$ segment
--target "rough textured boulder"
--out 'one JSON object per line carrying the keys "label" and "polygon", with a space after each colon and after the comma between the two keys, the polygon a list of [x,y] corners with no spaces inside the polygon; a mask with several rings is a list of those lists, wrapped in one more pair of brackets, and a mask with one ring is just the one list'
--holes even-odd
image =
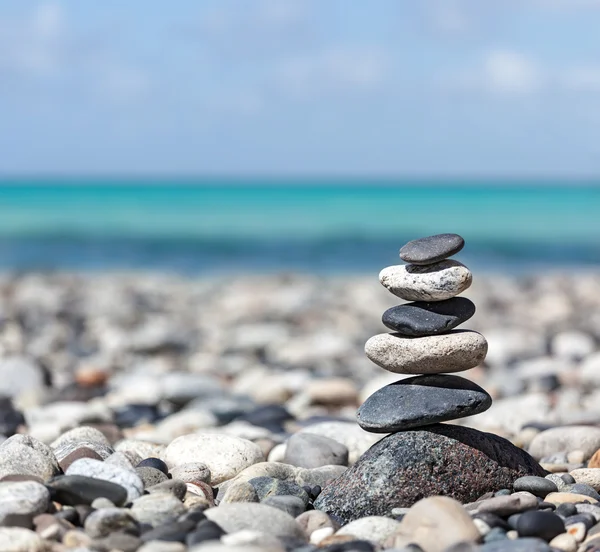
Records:
{"label": "rough textured boulder", "polygon": [[393,507],[409,507],[423,498],[436,495],[449,496],[463,503],[474,501],[487,492],[511,487],[514,480],[525,475],[543,476],[547,474],[532,457],[503,438],[469,428],[447,424],[436,424],[425,428],[401,432],[389,435],[374,445],[360,458],[358,462],[325,488],[315,503],[316,508],[335,515],[347,522],[366,516],[388,515]]}

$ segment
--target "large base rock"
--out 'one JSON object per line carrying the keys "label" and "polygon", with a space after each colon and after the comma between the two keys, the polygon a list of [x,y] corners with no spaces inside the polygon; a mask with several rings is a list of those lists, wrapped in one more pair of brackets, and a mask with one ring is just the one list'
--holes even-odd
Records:
{"label": "large base rock", "polygon": [[422,498],[437,495],[449,496],[463,503],[474,501],[487,492],[512,487],[513,480],[525,475],[543,476],[547,474],[531,456],[505,439],[489,433],[485,433],[469,428],[447,424],[437,424],[424,428],[396,433],[386,437],[371,447],[354,465],[324,489],[315,503],[315,508],[335,515],[347,522],[366,516],[388,515],[393,507],[409,507]]}

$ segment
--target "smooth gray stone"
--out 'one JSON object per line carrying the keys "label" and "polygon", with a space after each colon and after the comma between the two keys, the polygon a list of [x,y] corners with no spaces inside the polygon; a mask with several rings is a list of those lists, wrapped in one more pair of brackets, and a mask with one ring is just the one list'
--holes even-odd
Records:
{"label": "smooth gray stone", "polygon": [[458,253],[463,248],[465,243],[463,238],[456,234],[446,233],[420,238],[409,242],[400,249],[399,255],[402,260],[409,263],[420,265],[431,264],[440,261]]}
{"label": "smooth gray stone", "polygon": [[85,532],[92,538],[101,538],[106,537],[115,532],[130,529],[136,530],[137,526],[137,522],[132,516],[129,510],[118,508],[104,508],[93,512],[86,518],[84,525]]}
{"label": "smooth gray stone", "polygon": [[168,480],[168,476],[159,470],[148,466],[141,467],[135,468],[137,474],[143,482],[144,488],[148,488]]}
{"label": "smooth gray stone", "polygon": [[98,498],[106,498],[118,506],[123,505],[127,499],[127,490],[121,485],[107,480],[84,476],[76,475],[67,475],[63,476],[58,476],[48,483],[47,487],[51,493],[52,499],[64,505],[78,505],[82,504],[89,505]]}
{"label": "smooth gray stone", "polygon": [[405,379],[383,387],[369,397],[359,409],[357,415],[358,424],[367,431],[378,433],[389,433],[433,424],[480,413],[488,409],[492,403],[491,396],[475,383],[458,376],[448,375],[424,375]]}
{"label": "smooth gray stone", "polygon": [[403,335],[418,337],[448,332],[469,319],[474,315],[476,308],[473,302],[466,298],[460,297],[455,297],[444,301],[430,302],[418,301],[393,307],[385,311],[382,317],[383,324],[389,328]]}
{"label": "smooth gray stone", "polygon": [[513,488],[516,491],[527,491],[539,497],[543,498],[548,494],[552,492],[558,492],[558,487],[554,482],[547,478],[534,476],[524,476],[514,481]]}
{"label": "smooth gray stone", "polygon": [[287,442],[284,460],[285,463],[304,468],[310,469],[330,465],[337,465],[348,466],[349,449],[342,444],[327,437],[308,433],[296,433],[291,436]]}
{"label": "smooth gray stone", "polygon": [[268,497],[273,496],[295,496],[301,499],[306,506],[309,501],[308,493],[298,485],[292,482],[273,478],[271,477],[264,476],[250,479],[248,482],[254,487],[261,502]]}
{"label": "smooth gray stone", "polygon": [[50,493],[42,484],[32,481],[22,481],[18,482],[9,482],[0,484],[0,524],[3,524],[5,520],[9,520],[15,516],[34,516],[46,511],[50,502]]}
{"label": "smooth gray stone", "polygon": [[552,550],[546,542],[540,539],[527,537],[514,540],[507,539],[483,544],[478,550],[480,552],[552,552]]}

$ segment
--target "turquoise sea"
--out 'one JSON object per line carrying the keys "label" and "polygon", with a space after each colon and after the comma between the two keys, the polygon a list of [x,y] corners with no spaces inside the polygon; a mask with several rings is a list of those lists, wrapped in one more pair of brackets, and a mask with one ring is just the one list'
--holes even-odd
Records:
{"label": "turquoise sea", "polygon": [[324,180],[168,180],[70,179],[0,180],[0,270],[99,270],[150,269],[196,273],[228,271],[283,271],[296,270],[313,272],[374,271],[398,260],[397,249],[405,242],[416,237],[444,232],[458,232],[468,242],[461,259],[481,269],[519,271],[577,266],[600,269],[600,183],[492,181]]}

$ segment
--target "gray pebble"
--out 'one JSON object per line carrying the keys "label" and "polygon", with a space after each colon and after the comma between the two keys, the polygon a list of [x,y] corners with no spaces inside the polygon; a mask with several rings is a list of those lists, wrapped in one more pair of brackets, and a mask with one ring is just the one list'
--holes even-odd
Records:
{"label": "gray pebble", "polygon": [[558,488],[555,482],[551,481],[550,479],[536,476],[526,476],[519,478],[512,484],[515,491],[527,491],[539,497],[543,498],[548,494],[552,492],[558,492]]}
{"label": "gray pebble", "polygon": [[32,517],[46,511],[50,502],[50,494],[47,488],[42,484],[32,481],[23,481],[19,482],[9,482],[0,484],[0,524],[4,523],[7,518],[15,515]]}
{"label": "gray pebble", "polygon": [[155,527],[163,524],[175,519],[179,516],[185,513],[186,509],[182,502],[170,492],[165,491],[161,493],[155,493],[142,496],[133,501],[131,508],[131,514],[139,523],[147,523]]}
{"label": "gray pebble", "polygon": [[136,468],[135,471],[142,481],[145,488],[151,487],[158,484],[168,480],[168,477],[164,473],[159,470],[155,468],[149,467],[145,467]]}
{"label": "gray pebble", "polygon": [[458,234],[446,233],[420,238],[406,243],[400,250],[399,255],[402,260],[409,263],[420,265],[425,265],[435,263],[452,256],[461,251],[464,246],[464,239]]}
{"label": "gray pebble", "polygon": [[302,514],[305,510],[306,506],[301,498],[294,496],[288,496],[283,495],[279,496],[272,496],[268,497],[262,501],[262,504],[268,505],[283,511],[295,518]]}
{"label": "gray pebble", "polygon": [[171,479],[146,488],[146,492],[151,493],[161,493],[165,491],[169,492],[181,500],[184,500],[185,496],[187,492],[187,486],[185,482],[175,479]]}
{"label": "gray pebble", "polygon": [[284,459],[285,463],[304,468],[310,469],[330,465],[335,465],[348,466],[349,449],[341,443],[327,437],[308,433],[296,433],[291,436],[287,442]]}
{"label": "gray pebble", "polygon": [[211,472],[206,464],[199,462],[192,462],[173,466],[169,471],[173,479],[178,479],[187,483],[194,483],[201,482],[210,483],[211,479]]}
{"label": "gray pebble", "polygon": [[115,508],[107,508],[93,511],[86,519],[84,525],[85,530],[88,535],[93,538],[103,538],[115,532],[130,529],[136,529],[137,525],[135,520],[127,509]]}

